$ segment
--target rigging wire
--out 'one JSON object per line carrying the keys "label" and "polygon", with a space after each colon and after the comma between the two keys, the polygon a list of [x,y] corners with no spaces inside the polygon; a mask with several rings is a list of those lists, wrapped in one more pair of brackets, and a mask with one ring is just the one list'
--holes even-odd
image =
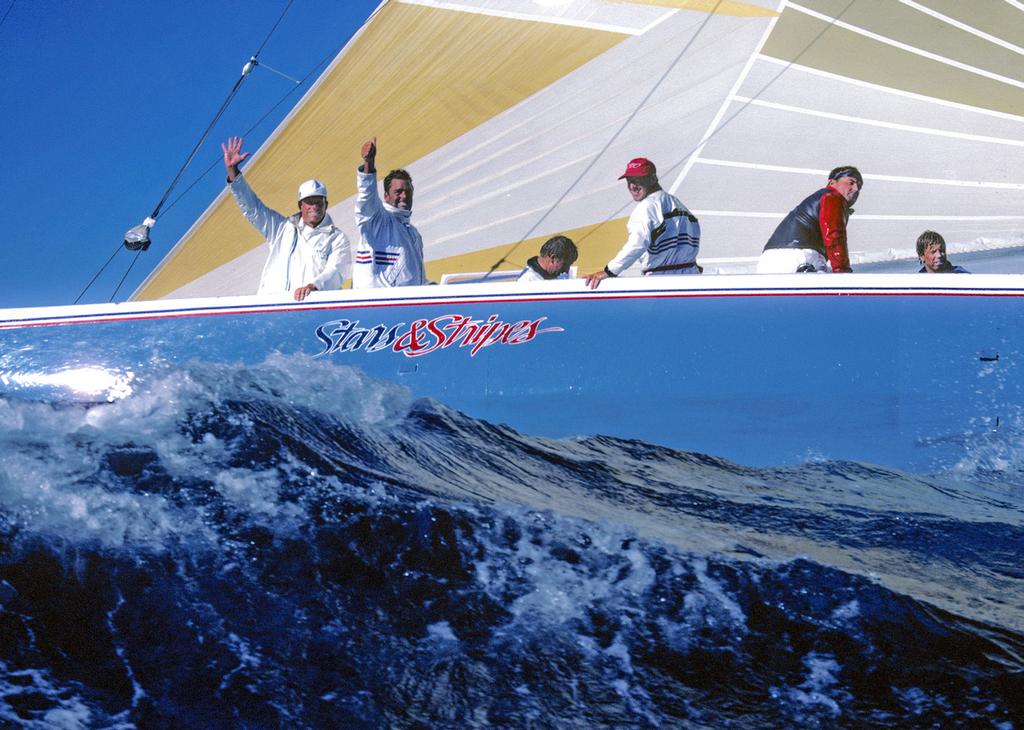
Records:
{"label": "rigging wire", "polygon": [[[205,170],[198,176],[173,200],[167,206],[164,211],[165,213],[170,210],[189,192],[221,163],[221,159],[218,155]],[[263,123],[267,118],[291,96],[295,93],[298,87],[293,87],[287,92],[240,136],[247,136]],[[327,64],[330,59],[338,55],[345,44],[343,44],[320,59],[302,78],[298,85],[306,83],[313,75],[318,74],[321,68]]]}
{"label": "rigging wire", "polygon": [[635,107],[619,127],[571,184],[567,186],[560,196],[540,217],[511,249],[492,265],[482,279],[486,279],[524,242],[557,207],[591,170],[654,94],[701,34],[723,1],[717,0],[716,4],[706,15],[701,24],[644,97]]}
{"label": "rigging wire", "polygon": [[113,302],[118,292],[137,261],[143,250],[137,250],[131,262],[115,288],[107,302]]}
{"label": "rigging wire", "polygon": [[14,6],[17,0],[11,0],[11,2],[3,16],[0,20],[0,26],[2,26],[6,20]]}
{"label": "rigging wire", "polygon": [[[111,302],[128,274],[133,268],[139,253],[148,249],[150,244],[148,232],[154,226],[164,204],[214,127],[238,92],[242,84],[253,68],[259,64],[257,59],[284,18],[294,1],[288,0],[286,5],[256,51],[245,65],[240,75],[215,115],[190,153],[150,215],[141,224],[130,229],[125,235],[124,247],[137,253],[111,297]],[[77,303],[110,262],[108,260],[74,301]],[[274,69],[266,68],[293,81],[298,85],[299,82]]]}
{"label": "rigging wire", "polygon": [[[170,210],[213,170],[221,162],[218,156],[215,160],[164,208],[164,213]],[[324,66],[342,50],[344,43],[331,51],[314,64],[299,82],[299,85],[306,83],[311,77],[319,73]],[[290,89],[255,122],[242,135],[247,136],[258,127],[280,107],[288,98],[294,94],[298,87]],[[78,296],[74,303],[77,304],[118,253],[122,250],[123,245],[119,244],[110,258],[93,277]]]}
{"label": "rigging wire", "polygon": [[260,66],[298,85],[302,82],[264,63],[258,62],[255,56],[254,56],[249,60],[253,67]]}
{"label": "rigging wire", "polygon": [[[217,167],[221,160],[219,156],[173,200],[166,206],[164,213],[170,210],[189,192],[202,180]],[[304,84],[334,57],[341,52],[343,45],[337,47],[319,60],[303,77],[300,81],[296,81],[297,85]],[[288,91],[255,122],[241,136],[246,136],[258,127],[295,92],[298,86]],[[79,296],[79,300],[100,274],[99,273],[97,273]],[[101,273],[123,246],[119,245],[112,256],[100,271]],[[113,294],[116,294],[124,280],[124,276]],[[138,253],[129,268],[129,272],[138,257]]]}
{"label": "rigging wire", "polygon": [[104,265],[100,268],[74,301],[73,304],[78,304],[86,292],[93,284],[122,249],[123,245],[122,244],[118,244],[113,253]]}
{"label": "rigging wire", "polygon": [[155,221],[163,205],[203,143],[230,103],[238,92],[242,84],[253,68],[258,65],[258,57],[290,8],[294,0],[288,0],[287,4],[275,23],[255,53],[244,67],[240,76],[203,134],[192,150],[165,193],[150,216]]}
{"label": "rigging wire", "polygon": [[[723,121],[710,133],[684,154],[681,159],[666,167],[666,171],[674,170],[681,165],[709,141],[717,135],[765,93],[775,82],[801,59],[843,16],[857,0],[849,0],[842,10],[820,31],[788,62],[753,95]],[[615,218],[631,204],[627,202],[581,237],[580,241],[585,239],[604,224]]]}
{"label": "rigging wire", "polygon": [[[725,127],[757,100],[787,71],[799,61],[846,13],[856,0],[849,0],[842,10],[835,16],[787,63],[768,82],[712,131],[684,154],[681,159],[663,169],[667,172],[673,170],[682,164],[699,149],[720,133]],[[684,48],[646,96],[582,173],[572,182],[558,199],[508,252],[488,270],[483,279],[491,275],[539,226],[542,221],[565,199],[574,186],[578,184],[635,116],[687,50]],[[580,243],[602,226],[620,215],[631,204],[627,202],[614,211],[580,238],[576,243]],[[687,49],[701,32],[723,0],[719,0],[687,45]]]}

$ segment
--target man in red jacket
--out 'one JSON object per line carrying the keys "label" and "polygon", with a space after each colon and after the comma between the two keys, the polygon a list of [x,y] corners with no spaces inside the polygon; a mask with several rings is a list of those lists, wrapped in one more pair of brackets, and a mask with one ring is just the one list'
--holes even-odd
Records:
{"label": "man in red jacket", "polygon": [[757,264],[757,273],[836,272],[850,272],[846,225],[863,185],[862,174],[854,166],[841,166],[832,170],[826,186],[806,198],[783,219],[766,244]]}

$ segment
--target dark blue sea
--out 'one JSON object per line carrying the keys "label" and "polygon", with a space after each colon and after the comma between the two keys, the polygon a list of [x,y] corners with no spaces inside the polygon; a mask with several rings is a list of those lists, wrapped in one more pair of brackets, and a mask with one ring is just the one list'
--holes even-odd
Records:
{"label": "dark blue sea", "polygon": [[84,406],[0,399],[0,728],[1024,728],[1024,431],[1020,421],[947,445],[961,454],[954,468],[939,474],[910,474],[871,464],[822,460],[757,469],[708,455],[590,434],[563,441],[541,438],[480,420],[333,364],[274,355],[257,368],[194,363],[144,382],[124,399]]}

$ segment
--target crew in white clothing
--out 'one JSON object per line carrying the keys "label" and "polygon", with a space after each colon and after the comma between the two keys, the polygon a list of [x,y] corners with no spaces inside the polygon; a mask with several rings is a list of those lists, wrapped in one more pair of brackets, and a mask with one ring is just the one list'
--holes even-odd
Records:
{"label": "crew in white clothing", "polygon": [[601,271],[586,276],[586,283],[592,289],[597,287],[602,280],[619,275],[643,256],[643,275],[686,274],[698,274],[703,271],[696,261],[700,240],[700,228],[697,218],[674,196],[662,190],[657,178],[655,165],[647,158],[634,158],[619,179],[626,179],[630,195],[638,203],[627,223],[628,239],[615,258]]}
{"label": "crew in white clothing", "polygon": [[256,293],[292,292],[296,301],[302,301],[314,290],[341,289],[350,261],[350,244],[344,233],[335,226],[327,212],[327,189],[320,180],[309,180],[301,184],[298,190],[298,213],[287,217],[263,204],[244,178],[238,166],[250,155],[242,150],[242,137],[231,137],[222,147],[228,182],[235,200],[244,216],[265,237],[269,250]]}
{"label": "crew in white clothing", "polygon": [[357,197],[355,207],[355,217],[360,233],[360,240],[355,251],[352,280],[354,288],[380,288],[426,284],[422,237],[410,221],[413,198],[413,186],[411,176],[403,169],[392,170],[385,178],[383,202],[378,195],[375,163],[376,137],[362,145],[361,154],[364,161],[357,171]]}
{"label": "crew in white clothing", "polygon": [[568,278],[569,269],[578,257],[578,250],[573,241],[566,236],[558,235],[547,240],[542,246],[538,256],[530,258],[517,280],[521,282],[532,281],[542,281],[563,278]]}

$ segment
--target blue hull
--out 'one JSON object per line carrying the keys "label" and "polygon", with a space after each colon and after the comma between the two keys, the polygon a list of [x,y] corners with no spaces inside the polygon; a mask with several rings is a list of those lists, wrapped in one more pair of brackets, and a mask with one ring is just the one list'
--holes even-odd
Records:
{"label": "blue hull", "polygon": [[468,414],[535,435],[560,436],[607,434],[725,457],[744,464],[783,464],[817,458],[858,460],[922,472],[950,467],[970,451],[973,442],[1019,431],[1024,405],[1021,365],[1024,360],[1024,281],[1014,276],[862,275],[665,277],[606,281],[597,292],[584,291],[580,280],[523,286],[494,284],[412,288],[379,292],[323,292],[302,303],[247,297],[0,311],[0,392],[7,396],[92,402],[128,397],[141,381],[188,361],[253,364],[276,352],[320,358],[408,388],[413,396],[434,398]]}

